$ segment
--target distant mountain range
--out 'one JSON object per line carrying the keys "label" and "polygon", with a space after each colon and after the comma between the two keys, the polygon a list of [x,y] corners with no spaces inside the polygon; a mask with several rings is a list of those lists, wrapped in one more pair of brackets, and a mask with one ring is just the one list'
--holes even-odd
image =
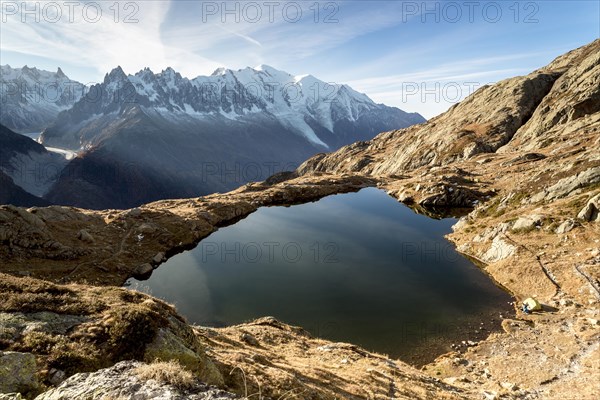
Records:
{"label": "distant mountain range", "polygon": [[[401,128],[426,121],[422,116],[379,104],[346,85],[329,84],[310,75],[296,76],[265,65],[236,71],[220,68],[211,75],[188,79],[170,68],[156,74],[147,69],[128,76],[119,66],[107,74],[102,83],[87,87],[68,79],[60,69],[55,73],[25,67],[20,70],[2,66],[3,100],[1,123],[18,132],[43,131],[39,141],[46,146],[79,151],[79,156],[68,163],[43,197],[53,203],[93,208],[124,208],[163,198],[189,197],[230,190],[249,181],[261,180],[276,172],[294,169],[305,159],[319,152],[332,151],[352,142],[371,139],[379,132]],[[40,102],[33,89],[54,88],[52,103],[48,94]]]}
{"label": "distant mountain range", "polygon": [[86,89],[83,84],[69,79],[59,67],[57,73],[26,67],[14,69],[9,66],[0,66],[0,123],[15,131],[28,133],[42,130],[54,121],[59,113],[72,107],[84,94]]}

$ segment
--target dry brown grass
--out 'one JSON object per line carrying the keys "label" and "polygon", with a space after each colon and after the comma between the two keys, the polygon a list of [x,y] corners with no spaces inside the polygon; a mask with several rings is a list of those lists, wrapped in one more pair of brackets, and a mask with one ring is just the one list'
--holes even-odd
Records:
{"label": "dry brown grass", "polygon": [[103,303],[87,301],[84,301],[81,294],[70,288],[48,282],[30,278],[20,278],[9,275],[0,274],[0,311],[8,312],[12,312],[16,311],[25,313],[29,312],[48,311],[63,314],[67,314],[88,315],[102,310],[105,306]]}
{"label": "dry brown grass", "polygon": [[0,312],[34,313],[42,311],[55,313],[61,315],[83,315],[89,319],[63,334],[58,334],[34,330],[25,332],[15,340],[0,340],[0,350],[8,350],[30,352],[38,356],[40,370],[54,368],[65,371],[69,375],[79,372],[87,372],[110,366],[114,363],[126,359],[142,359],[146,345],[152,341],[161,327],[166,326],[170,317],[178,318],[173,307],[159,300],[151,298],[144,294],[116,287],[92,287],[80,285],[61,285],[26,277],[15,277],[10,275],[0,274]]}
{"label": "dry brown grass", "polygon": [[185,390],[193,388],[196,382],[196,380],[193,374],[176,361],[172,360],[167,362],[157,360],[152,363],[143,365],[133,370],[134,374],[138,376],[142,381],[154,380],[159,383],[171,385],[181,390]]}

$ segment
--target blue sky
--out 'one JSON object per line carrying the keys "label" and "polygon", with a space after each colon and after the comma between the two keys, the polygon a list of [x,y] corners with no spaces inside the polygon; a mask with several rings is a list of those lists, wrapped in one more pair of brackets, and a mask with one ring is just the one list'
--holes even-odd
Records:
{"label": "blue sky", "polygon": [[309,73],[328,82],[347,83],[379,102],[418,112],[429,118],[442,112],[481,85],[529,72],[548,63],[556,56],[600,37],[600,1],[396,1],[229,1],[180,1],[83,1],[69,9],[64,1],[46,2],[42,1],[28,2],[30,13],[24,16],[22,2],[1,0],[0,63],[18,67],[26,65],[52,70],[60,66],[70,78],[86,83],[101,81],[106,72],[120,64],[130,74],[148,66],[156,72],[170,66],[190,78],[211,73],[220,66],[235,69],[265,64],[299,75]]}

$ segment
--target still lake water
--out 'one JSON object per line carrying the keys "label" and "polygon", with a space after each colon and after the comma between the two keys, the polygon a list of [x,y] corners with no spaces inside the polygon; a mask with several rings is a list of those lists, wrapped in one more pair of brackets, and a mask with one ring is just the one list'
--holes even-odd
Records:
{"label": "still lake water", "polygon": [[484,336],[499,327],[499,314],[509,315],[511,297],[497,286],[470,261],[460,255],[444,237],[456,221],[452,218],[437,220],[419,215],[378,189],[368,188],[356,193],[329,196],[316,202],[288,207],[264,207],[234,225],[220,229],[206,238],[194,249],[175,256],[160,266],[147,281],[133,281],[132,288],[146,292],[175,304],[189,322],[206,326],[223,326],[241,323],[263,316],[272,316],[287,323],[301,326],[313,334],[327,339],[357,344],[365,348],[418,364],[431,360],[436,356],[450,350],[449,344]]}

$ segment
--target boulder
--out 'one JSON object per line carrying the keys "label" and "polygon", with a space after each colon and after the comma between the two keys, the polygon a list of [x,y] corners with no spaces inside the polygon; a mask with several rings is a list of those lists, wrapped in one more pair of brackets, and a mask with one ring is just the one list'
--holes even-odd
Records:
{"label": "boulder", "polygon": [[133,273],[133,277],[137,279],[143,279],[148,277],[154,269],[152,265],[148,263],[145,263],[140,265],[135,269]]}
{"label": "boulder", "polygon": [[185,346],[181,339],[174,335],[170,330],[164,329],[160,329],[153,342],[147,345],[144,357],[146,361],[150,362],[154,360],[159,360],[163,361],[176,360],[183,366],[192,371],[198,371],[202,363],[202,359],[196,352]]}
{"label": "boulder", "polygon": [[165,329],[160,329],[154,340],[147,346],[144,355],[144,360],[150,362],[157,360],[165,361],[176,360],[187,369],[197,374],[207,383],[220,385],[224,383],[222,375],[217,370],[215,365],[210,360],[199,353],[198,349],[192,349],[179,337],[174,334],[171,330]]}
{"label": "boulder", "polygon": [[555,233],[560,234],[564,234],[569,232],[577,226],[578,224],[575,220],[570,218],[571,219],[568,219],[563,222],[556,228]]}
{"label": "boulder", "polygon": [[241,333],[240,340],[252,346],[256,346],[255,347],[260,345],[258,341],[254,336],[246,332],[242,334]]}
{"label": "boulder", "polygon": [[0,352],[0,393],[29,393],[38,389],[38,383],[36,375],[37,369],[37,363],[34,355],[30,353],[10,352]]}
{"label": "boulder", "polygon": [[154,233],[157,229],[157,228],[154,224],[148,223],[143,223],[137,227],[136,231],[143,234],[149,234]]}
{"label": "boulder", "polygon": [[153,258],[153,263],[157,265],[164,261],[165,257],[165,253],[163,252],[158,252]]}
{"label": "boulder", "polygon": [[544,216],[538,215],[530,215],[528,216],[523,216],[517,219],[517,220],[512,227],[512,231],[525,230],[530,230],[536,227],[541,225]]}
{"label": "boulder", "polygon": [[92,243],[95,241],[94,240],[92,236],[87,230],[83,229],[78,232],[78,239],[84,242],[88,243]]}
{"label": "boulder", "polygon": [[600,193],[598,193],[589,200],[579,213],[577,217],[582,220],[586,221],[595,222],[600,222]]}
{"label": "boulder", "polygon": [[513,245],[503,240],[500,236],[496,236],[493,240],[491,246],[486,253],[483,254],[481,258],[485,261],[490,263],[499,261],[507,258],[511,256],[516,252],[517,248]]}

